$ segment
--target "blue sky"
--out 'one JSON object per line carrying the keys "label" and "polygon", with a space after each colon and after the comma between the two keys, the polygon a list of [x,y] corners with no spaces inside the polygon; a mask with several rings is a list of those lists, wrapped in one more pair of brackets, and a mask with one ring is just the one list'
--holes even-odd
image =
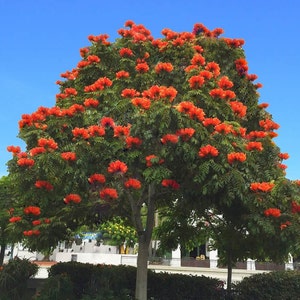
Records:
{"label": "blue sky", "polygon": [[300,43],[299,35],[300,21],[298,14],[300,6],[298,0],[274,1],[248,0],[212,0],[208,1],[190,0],[131,1],[69,0],[0,0],[0,101],[1,105],[0,118],[0,176],[6,175],[6,162],[11,158],[11,154],[7,152],[6,147],[12,145],[25,147],[23,143],[18,137],[18,123],[22,114],[34,112],[39,106],[53,107],[55,103],[55,96],[59,91],[55,81],[60,79],[60,74],[75,67],[80,59],[79,52],[80,48],[90,45],[87,35],[108,33],[112,42],[117,36],[117,30],[122,27],[127,20],[132,20],[136,23],[145,25],[152,33],[153,37],[161,37],[161,29],[168,28],[177,31],[191,31],[195,23],[202,23],[211,30],[219,26],[225,30],[224,37],[243,38],[246,42],[244,48],[249,67],[249,73],[258,74],[258,81],[264,85],[260,91],[260,102],[270,103],[268,110],[273,116],[274,121],[280,124],[279,135],[274,140],[283,152],[289,153],[290,158],[284,162],[287,166],[287,177],[291,179],[300,179],[300,130],[298,130],[300,105],[299,81],[300,57],[299,53]]}

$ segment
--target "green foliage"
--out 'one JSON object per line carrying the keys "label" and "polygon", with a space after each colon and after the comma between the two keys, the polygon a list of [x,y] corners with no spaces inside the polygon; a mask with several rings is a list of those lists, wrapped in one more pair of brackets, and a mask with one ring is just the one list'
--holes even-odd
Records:
{"label": "green foliage", "polygon": [[[72,262],[60,263],[52,266],[49,273],[49,277],[40,293],[42,295],[37,299],[61,299],[59,298],[50,298],[57,294],[61,298],[71,297],[70,285],[73,286],[74,299],[94,299],[117,300],[134,299],[134,291],[136,271],[136,267],[124,266],[92,265]],[[222,284],[219,280],[200,276],[201,277],[176,274],[160,273],[156,273],[149,270],[149,276],[148,299],[160,300],[187,299],[214,299],[212,300],[222,299],[223,288]]]}
{"label": "green foliage", "polygon": [[300,273],[297,271],[273,271],[275,272],[254,275],[244,278],[240,283],[236,284],[235,288],[235,292],[236,296],[234,299],[239,300],[248,300],[252,299],[263,300],[293,300],[299,298],[300,290]]}
{"label": "green foliage", "polygon": [[26,259],[13,258],[15,259],[9,261],[8,263],[1,267],[0,274],[0,291],[1,299],[5,300],[8,299],[20,300],[26,299],[27,284],[27,280],[38,272],[38,266]]}

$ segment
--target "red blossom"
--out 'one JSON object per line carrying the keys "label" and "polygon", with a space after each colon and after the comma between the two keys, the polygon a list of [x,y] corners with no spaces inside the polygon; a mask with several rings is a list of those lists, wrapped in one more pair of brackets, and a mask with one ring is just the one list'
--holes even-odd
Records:
{"label": "red blossom", "polygon": [[135,68],[138,73],[145,73],[149,71],[149,67],[147,63],[145,62],[140,62],[142,63],[137,63],[136,67]]}
{"label": "red blossom", "polygon": [[99,63],[100,62],[100,58],[98,56],[94,55],[90,55],[87,57],[87,61],[91,63]]}
{"label": "red blossom", "polygon": [[221,133],[227,134],[235,132],[234,131],[233,126],[231,124],[221,123],[219,124],[214,127],[216,132]]}
{"label": "red blossom", "polygon": [[84,128],[81,128],[75,127],[72,131],[73,136],[76,137],[82,137],[84,139],[88,139],[90,136],[88,130]]}
{"label": "red blossom", "polygon": [[168,72],[172,72],[173,70],[173,65],[170,63],[158,63],[155,67],[155,72],[158,73],[162,72],[163,71]]}
{"label": "red blossom", "polygon": [[123,57],[129,57],[133,55],[133,51],[129,48],[121,48],[119,51],[120,56]]}
{"label": "red blossom", "polygon": [[235,162],[235,161],[244,162],[246,159],[246,154],[241,152],[232,152],[234,153],[229,153],[227,156],[227,157],[229,164],[231,164]]}
{"label": "red blossom", "polygon": [[131,127],[130,125],[126,126],[121,126],[119,125],[114,127],[114,137],[128,136],[130,133],[130,127]]}
{"label": "red blossom", "polygon": [[21,148],[18,146],[7,146],[7,150],[8,152],[12,152],[14,156],[15,155],[16,155],[21,152]]}
{"label": "red blossom", "polygon": [[191,64],[194,65],[200,65],[198,66],[203,65],[201,66],[205,65],[205,59],[200,53],[196,53],[191,60]]}
{"label": "red blossom", "polygon": [[179,129],[176,131],[176,135],[181,137],[183,141],[187,141],[188,140],[194,135],[195,131],[195,129],[193,128],[181,128],[183,129]]}
{"label": "red blossom", "polygon": [[123,162],[119,160],[116,161],[112,162],[111,162],[108,167],[108,169],[107,169],[109,173],[123,173],[123,174],[127,172],[128,168],[126,164]]}
{"label": "red blossom", "polygon": [[23,231],[23,234],[26,236],[31,236],[36,235],[36,236],[40,235],[40,231],[38,230],[30,230],[26,231]]}
{"label": "red blossom", "polygon": [[134,106],[139,107],[143,109],[148,110],[151,106],[151,101],[148,99],[144,97],[136,97],[138,98],[133,98],[131,101],[131,102]]}
{"label": "red blossom", "polygon": [[257,142],[253,141],[255,142],[250,142],[246,145],[246,149],[249,151],[253,150],[262,151],[263,149],[262,143],[261,142]]}
{"label": "red blossom", "polygon": [[130,76],[129,72],[122,70],[120,72],[119,70],[116,74],[116,78],[119,79],[124,78],[128,78]]}
{"label": "red blossom", "polygon": [[95,108],[99,106],[99,101],[96,99],[91,98],[87,98],[86,100],[85,98],[84,105],[86,107],[91,107]]}
{"label": "red blossom", "polygon": [[278,157],[283,160],[287,160],[289,158],[289,154],[287,153],[280,153],[279,152]]}
{"label": "red blossom", "polygon": [[36,148],[32,148],[29,152],[31,156],[33,156],[44,153],[47,151],[44,147],[34,147]]}
{"label": "red blossom", "polygon": [[19,222],[22,218],[19,216],[13,216],[15,217],[11,217],[9,220],[9,222],[14,223]]}
{"label": "red blossom", "polygon": [[231,89],[229,88],[233,87],[233,82],[229,80],[230,79],[226,76],[224,76],[220,78],[218,82],[218,86],[222,89]]}
{"label": "red blossom", "polygon": [[106,179],[104,175],[102,174],[94,173],[96,174],[92,174],[88,179],[88,182],[92,184],[98,183],[102,184],[106,182]]}
{"label": "red blossom", "polygon": [[20,166],[25,167],[32,167],[34,165],[35,161],[33,159],[25,158],[20,158],[17,160],[17,164]]}
{"label": "red blossom", "polygon": [[255,192],[270,192],[273,188],[275,185],[274,183],[270,182],[264,182],[258,183],[260,182],[255,182],[250,184],[250,189]]}
{"label": "red blossom", "polygon": [[81,196],[77,194],[68,194],[64,199],[64,201],[67,205],[68,204],[71,202],[76,203],[76,204],[81,202]]}
{"label": "red blossom", "polygon": [[206,127],[211,126],[215,126],[220,124],[221,122],[218,118],[214,117],[216,118],[205,118],[202,122],[202,124]]}
{"label": "red blossom", "polygon": [[109,127],[113,128],[115,125],[114,120],[112,118],[108,117],[103,117],[100,121],[101,126],[105,127]]}
{"label": "red blossom", "polygon": [[44,188],[49,191],[53,190],[53,185],[47,181],[46,181],[39,180],[35,182],[35,187],[40,188]]}
{"label": "red blossom", "polygon": [[193,76],[188,80],[191,88],[193,89],[197,89],[202,87],[205,81],[205,78],[204,77],[199,75],[194,75],[196,76]]}
{"label": "red blossom", "polygon": [[220,74],[220,67],[217,63],[213,62],[210,62],[206,64],[205,69],[205,70],[209,71],[213,73],[214,77],[218,77]]}
{"label": "red blossom", "polygon": [[153,154],[150,155],[149,155],[145,158],[146,160],[146,165],[147,167],[151,167],[152,165],[157,163],[160,164],[164,163],[164,160],[163,159],[159,159],[159,157]]}
{"label": "red blossom", "polygon": [[207,146],[202,146],[199,151],[198,154],[199,156],[203,158],[208,156],[215,157],[219,155],[219,152],[217,148],[211,145],[205,145]]}
{"label": "red blossom", "polygon": [[163,179],[161,185],[162,183],[162,186],[166,187],[170,187],[174,189],[179,189],[180,187],[179,183],[174,180],[170,179]]}
{"label": "red blossom", "polygon": [[112,81],[108,78],[106,77],[102,77],[97,80],[97,81],[90,85],[85,87],[84,90],[86,92],[92,92],[104,90],[106,87],[110,87],[112,85]]}
{"label": "red blossom", "polygon": [[38,141],[38,145],[39,147],[43,147],[48,150],[54,150],[58,149],[58,144],[52,139],[40,138]]}
{"label": "red blossom", "polygon": [[137,137],[127,136],[125,140],[126,143],[128,148],[132,148],[134,146],[140,146],[142,144],[142,140]]}
{"label": "red blossom", "polygon": [[277,218],[281,216],[281,212],[280,209],[274,208],[270,208],[268,209],[267,209],[264,211],[264,215],[268,217],[269,216],[275,217]]}
{"label": "red blossom", "polygon": [[33,226],[37,226],[41,224],[41,221],[39,220],[33,220],[32,223]]}
{"label": "red blossom", "polygon": [[30,215],[28,214],[36,215],[36,216],[40,215],[41,212],[39,207],[35,206],[29,206],[25,208],[24,209],[24,213]]}
{"label": "red blossom", "polygon": [[96,125],[92,125],[87,128],[89,135],[93,137],[98,136],[104,136],[105,134],[105,128],[101,126]]}
{"label": "red blossom", "polygon": [[62,160],[63,159],[67,161],[75,161],[76,159],[76,153],[72,152],[65,152],[61,153]]}
{"label": "red blossom", "polygon": [[118,194],[116,189],[112,188],[104,188],[104,189],[100,191],[100,198],[105,200],[114,199],[118,198]]}
{"label": "red blossom", "polygon": [[126,182],[125,180],[124,186],[127,188],[140,189],[141,187],[141,182],[138,180],[133,178],[129,178]]}
{"label": "red blossom", "polygon": [[277,129],[280,127],[279,124],[278,124],[273,121],[269,119],[264,119],[266,120],[261,120],[259,121],[259,125],[267,131]]}
{"label": "red blossom", "polygon": [[140,95],[141,94],[134,89],[129,89],[127,88],[125,89],[121,92],[121,96],[125,98],[132,98]]}
{"label": "red blossom", "polygon": [[169,142],[169,143],[176,144],[178,141],[178,136],[175,134],[167,134],[165,135],[161,138],[162,145],[163,144],[165,144]]}

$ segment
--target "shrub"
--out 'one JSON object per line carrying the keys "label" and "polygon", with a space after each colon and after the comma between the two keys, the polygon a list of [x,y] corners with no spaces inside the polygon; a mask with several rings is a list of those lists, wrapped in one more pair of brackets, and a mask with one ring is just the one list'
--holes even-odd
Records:
{"label": "shrub", "polygon": [[38,266],[27,259],[21,259],[17,257],[12,260],[10,260],[7,264],[3,266],[0,272],[0,290],[1,300],[6,300],[6,299],[10,300],[29,299],[27,295],[27,282],[29,278],[35,275],[38,271]]}
{"label": "shrub", "polygon": [[234,299],[241,300],[249,300],[253,299],[258,300],[292,300],[299,299],[300,291],[300,272],[294,271],[274,271],[274,272],[259,274],[244,278],[240,283],[236,284],[235,289],[236,295]]}
{"label": "shrub", "polygon": [[[69,262],[54,264],[50,269],[48,281],[41,293],[43,297],[37,299],[68,299],[97,300],[97,299],[106,300],[126,300],[134,299],[135,284],[136,276],[136,268],[131,266],[119,265],[120,266],[106,265],[98,265],[86,264],[75,262]],[[223,286],[219,280],[200,276],[193,276],[177,274],[158,273],[148,270],[148,298],[156,300],[209,299],[217,300],[222,298]],[[67,287],[71,282],[73,298],[69,296],[69,288],[65,295],[63,291],[65,287],[62,283],[62,279],[67,281]],[[50,295],[54,296],[54,290],[58,298],[50,298]]]}

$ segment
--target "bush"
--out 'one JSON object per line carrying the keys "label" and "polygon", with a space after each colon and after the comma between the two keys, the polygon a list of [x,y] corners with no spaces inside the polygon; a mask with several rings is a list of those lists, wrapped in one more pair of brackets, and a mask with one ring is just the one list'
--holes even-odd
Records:
{"label": "bush", "polygon": [[260,300],[294,300],[300,298],[300,272],[294,271],[274,271],[274,272],[259,274],[244,278],[240,283],[236,284],[235,289],[235,295],[234,299],[239,300],[253,300],[251,299]]}
{"label": "bush", "polygon": [[[134,299],[136,274],[136,268],[131,266],[95,265],[72,262],[54,264],[50,269],[49,278],[41,291],[41,295],[40,299],[70,299],[95,300],[99,299],[104,300],[127,300]],[[216,300],[221,299],[222,295],[223,287],[219,280],[210,278],[176,274],[158,273],[148,270],[148,299],[159,300],[199,299]],[[68,278],[67,285],[71,284],[73,297],[69,296],[69,288],[65,295],[63,292],[64,285],[60,283],[67,278]],[[54,296],[54,290],[58,298],[50,298],[50,295]]]}
{"label": "bush", "polygon": [[27,282],[29,278],[35,275],[38,271],[38,266],[27,259],[21,259],[17,257],[12,260],[10,260],[7,264],[3,266],[0,272],[0,290],[1,300],[8,300],[31,299],[27,292]]}

